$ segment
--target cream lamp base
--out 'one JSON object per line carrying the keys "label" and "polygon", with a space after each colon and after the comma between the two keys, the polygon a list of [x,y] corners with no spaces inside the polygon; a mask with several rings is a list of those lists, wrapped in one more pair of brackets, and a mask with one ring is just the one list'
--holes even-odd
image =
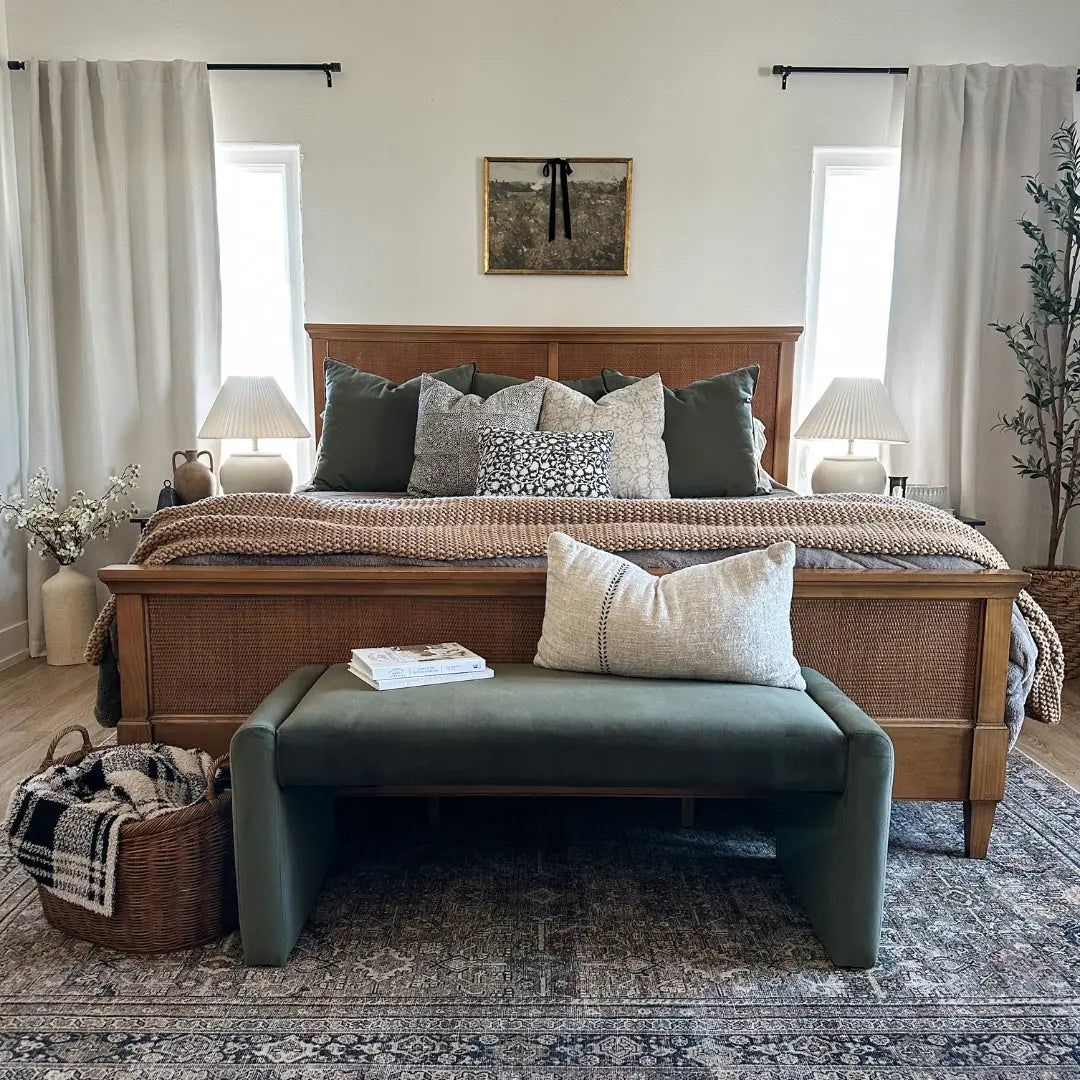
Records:
{"label": "cream lamp base", "polygon": [[227,494],[245,492],[272,492],[289,493],[292,489],[292,472],[290,466],[280,454],[262,451],[235,452],[220,465],[219,480],[223,491]]}
{"label": "cream lamp base", "polygon": [[814,470],[811,479],[812,493],[819,494],[850,492],[884,494],[886,482],[886,470],[877,457],[848,455],[824,457]]}

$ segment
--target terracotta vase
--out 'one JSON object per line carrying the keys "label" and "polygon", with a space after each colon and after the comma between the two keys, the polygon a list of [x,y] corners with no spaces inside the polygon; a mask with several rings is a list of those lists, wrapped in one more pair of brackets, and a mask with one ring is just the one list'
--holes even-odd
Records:
{"label": "terracotta vase", "polygon": [[46,642],[47,664],[55,666],[66,666],[84,663],[84,650],[98,613],[95,585],[92,579],[67,565],[61,565],[56,574],[47,579],[41,586],[44,628]]}
{"label": "terracotta vase", "polygon": [[[214,460],[209,450],[176,450],[173,455],[173,486],[185,505],[215,495],[217,490],[217,482],[214,473]],[[210,463],[209,467],[197,459],[206,454]],[[182,462],[177,466],[177,457],[183,458]]]}

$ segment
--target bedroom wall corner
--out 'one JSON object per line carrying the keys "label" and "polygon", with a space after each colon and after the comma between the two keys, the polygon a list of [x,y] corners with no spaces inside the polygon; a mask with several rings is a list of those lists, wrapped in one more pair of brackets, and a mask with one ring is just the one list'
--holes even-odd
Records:
{"label": "bedroom wall corner", "polygon": [[[25,319],[21,245],[10,92],[10,78],[6,65],[8,50],[6,0],[0,0],[0,490],[6,495],[23,486],[23,427],[20,404],[24,399]],[[8,524],[0,523],[0,671],[29,655],[26,594],[26,549],[21,536]]]}

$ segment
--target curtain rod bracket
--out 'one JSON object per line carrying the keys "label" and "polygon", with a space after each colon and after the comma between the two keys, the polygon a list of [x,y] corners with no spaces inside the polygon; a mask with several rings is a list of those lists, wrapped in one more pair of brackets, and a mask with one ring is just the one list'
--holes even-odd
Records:
{"label": "curtain rod bracket", "polygon": [[[787,90],[789,77],[792,73],[792,68],[786,65],[781,67],[779,74],[781,75],[781,90]],[[774,73],[777,71],[774,67]]]}

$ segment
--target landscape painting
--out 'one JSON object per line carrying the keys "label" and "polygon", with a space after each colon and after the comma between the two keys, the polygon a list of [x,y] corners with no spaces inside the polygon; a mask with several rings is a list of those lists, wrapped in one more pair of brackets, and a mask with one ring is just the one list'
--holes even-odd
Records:
{"label": "landscape painting", "polygon": [[628,269],[632,159],[626,158],[484,158],[485,274],[588,274],[627,275]]}

